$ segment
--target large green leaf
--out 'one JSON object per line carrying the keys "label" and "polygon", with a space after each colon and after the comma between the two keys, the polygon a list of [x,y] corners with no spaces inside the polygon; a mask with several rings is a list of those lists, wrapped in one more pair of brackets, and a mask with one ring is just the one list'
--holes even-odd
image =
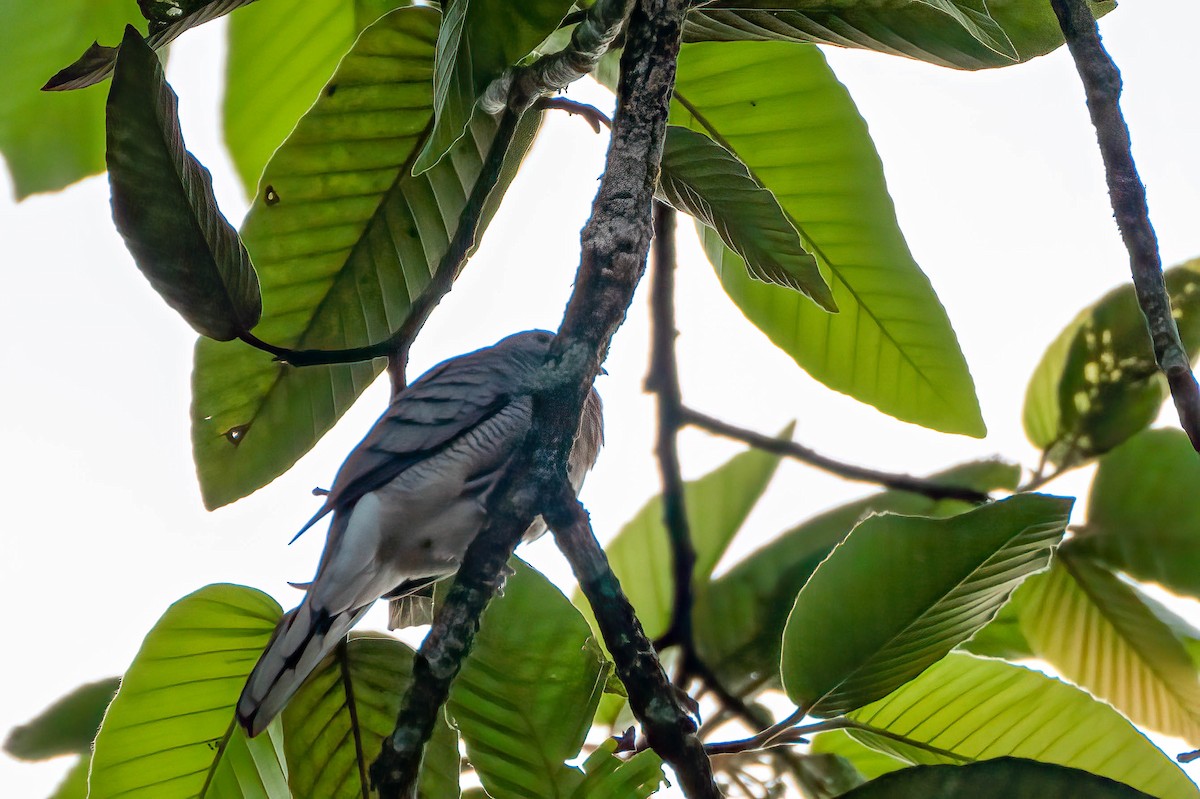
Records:
{"label": "large green leaf", "polygon": [[[698,593],[693,619],[696,643],[705,661],[731,690],[741,693],[762,687],[779,687],[779,666],[783,631],[796,596],[815,568],[866,514],[886,512],[925,516],[947,516],[967,510],[971,506],[957,501],[934,501],[923,496],[897,491],[885,491],[826,512],[794,528],[741,561]],[[995,461],[981,461],[952,468],[931,478],[942,483],[984,491],[1015,489],[1021,471],[1016,465]]]}
{"label": "large green leaf", "polygon": [[[393,731],[403,694],[411,682],[412,648],[389,636],[373,634],[352,634],[348,641],[338,646],[289,702],[283,715],[290,790],[296,799],[359,799],[369,794],[369,767],[381,750],[383,739]],[[459,764],[458,735],[441,717],[424,752],[419,783],[423,796],[454,799],[459,795]]]}
{"label": "large green leaf", "polygon": [[[254,196],[264,166],[326,84],[338,64],[362,30],[393,8],[409,4],[404,0],[311,0],[299,4],[275,1],[251,5],[231,17],[228,26],[228,50],[222,116],[225,142],[247,195]],[[336,91],[336,84],[325,91]]]}
{"label": "large green leaf", "polygon": [[1172,632],[1140,599],[1133,589],[1109,572],[1083,558],[1063,553],[1048,572],[1032,579],[1019,607],[1021,625],[1037,656],[1048,662],[1063,676],[1116,707],[1137,724],[1200,745],[1200,681],[1188,652]]}
{"label": "large green leaf", "polygon": [[[1155,419],[1167,391],[1164,379],[1157,369],[1147,328],[1130,283],[1113,290],[1078,315],[1052,343],[1034,371],[1026,393],[1023,420],[1028,440],[1044,451],[1048,462],[1064,467],[1072,466],[1110,450],[1149,425]],[[1200,350],[1200,258],[1166,270],[1165,281],[1184,345],[1193,359]]]}
{"label": "large green leaf", "polygon": [[1200,485],[1200,461],[1185,434],[1175,429],[1144,431],[1102,457],[1090,491],[1086,526],[1070,545],[1142,580],[1157,582],[1177,592],[1200,597],[1200,507],[1196,500],[1196,486]]}
{"label": "large green leaf", "polygon": [[1073,499],[1023,493],[944,520],[892,515],[873,516],[860,523],[818,568],[798,594],[784,632],[781,669],[784,687],[792,701],[814,715],[831,716],[852,710],[888,694],[929,667],[989,621],[1024,577],[1045,567],[1068,522]]}
{"label": "large green leaf", "polygon": [[875,732],[854,729],[853,737],[914,764],[960,763],[1009,756],[1025,758],[1084,770],[1119,781],[1162,799],[1182,799],[1200,796],[1200,792],[1183,771],[1113,708],[1078,689],[1034,671],[1000,661],[953,653],[912,681],[882,700],[848,714],[855,723],[907,739],[920,745],[895,741]]}
{"label": "large green leaf", "polygon": [[726,291],[752,322],[818,380],[898,418],[948,432],[982,436],[985,431],[973,383],[946,314],[930,284],[913,259],[899,229],[878,156],[861,116],[815,46],[780,41],[687,44],[681,51],[671,121],[709,135],[744,162],[755,180],[774,194],[809,251],[816,256],[840,313],[831,316],[793,292],[750,279],[743,262],[711,230],[703,234],[704,244]]}
{"label": "large green leaf", "polygon": [[263,593],[237,585],[209,585],[173,604],[147,635],[105,717],[96,740],[90,775],[90,798],[150,799],[240,797],[246,793],[278,799],[289,797],[281,728],[277,720],[256,739],[248,739],[234,720],[234,705],[252,668],[270,638],[282,612],[277,603]]}
{"label": "large green leaf", "polygon": [[452,687],[448,709],[466,743],[467,755],[489,795],[495,799],[548,799],[571,796],[585,779],[579,768],[564,763],[579,754],[604,687],[607,667],[601,648],[586,622],[561,592],[533,569],[516,560],[516,573],[507,580],[503,595],[492,602],[483,617],[474,647]]}
{"label": "large green leaf", "polygon": [[915,767],[892,774],[844,794],[845,799],[909,799],[916,796],[925,799],[1009,799],[1013,797],[1037,797],[1041,799],[1076,799],[1083,796],[1093,799],[1154,799],[1148,795],[1122,783],[1081,770],[1016,758],[1000,758],[993,760],[959,766],[944,765]]}
{"label": "large green leaf", "polygon": [[14,757],[26,760],[41,760],[69,753],[89,754],[99,726],[119,684],[119,678],[114,677],[81,686],[57,701],[32,720],[13,729],[4,742],[3,749]]}
{"label": "large green leaf", "polygon": [[112,196],[113,219],[135,261],[154,289],[201,334],[224,342],[250,330],[258,323],[262,307],[257,277],[241,239],[218,209],[209,172],[186,150],[177,114],[177,97],[166,82],[161,62],[136,29],[129,25],[124,36],[107,103],[107,158]]}
{"label": "large green leaf", "polygon": [[828,311],[836,311],[836,304],[812,254],[805,250],[799,236],[773,195],[757,183],[737,157],[702,133],[674,125],[667,127],[658,189],[668,203],[702,221],[720,235],[723,242],[743,258],[751,276],[759,280],[803,292]]}
{"label": "large green leaf", "polygon": [[972,638],[960,645],[960,649],[974,654],[1014,661],[1034,658],[1033,650],[1021,627],[1018,608],[1023,595],[1038,576],[1034,576],[1021,585],[991,621],[974,634]]}
{"label": "large green leaf", "polygon": [[[705,475],[684,485],[685,505],[692,543],[697,555],[693,578],[698,586],[705,582],[770,481],[781,457],[752,448]],[[663,519],[662,498],[660,494],[648,501],[605,548],[610,563],[648,636],[654,638],[666,632],[673,610],[674,585],[672,549]],[[573,600],[589,619],[593,618],[590,607],[578,589]],[[780,433],[780,438],[790,438],[794,425],[790,425]]]}
{"label": "large green leaf", "polygon": [[0,28],[0,72],[4,74],[5,90],[0,93],[0,147],[13,180],[18,199],[34,193],[58,190],[84,177],[104,171],[104,94],[100,89],[63,96],[38,91],[44,80],[76,54],[84,41],[100,36],[116,42],[125,24],[137,20],[137,8],[127,0],[92,0],[84,4],[74,0],[5,0],[4,23]]}
{"label": "large green leaf", "polygon": [[[900,55],[948,67],[972,69],[1009,66],[1045,54],[1064,42],[1050,5],[1040,0],[909,0],[887,3],[793,0],[717,0],[689,14],[684,33],[685,41],[781,40],[830,44]],[[1097,17],[1116,6],[1113,2],[1089,3]]]}
{"label": "large green leaf", "polygon": [[468,121],[475,112],[476,102],[490,83],[501,76],[505,70],[527,55],[555,30],[572,6],[572,0],[526,0],[517,4],[500,0],[448,0],[444,6],[444,18],[437,42],[437,68],[433,78],[436,123],[412,169],[418,174],[430,168],[442,158],[464,133]]}
{"label": "large green leaf", "polygon": [[[472,119],[470,132],[437,167],[416,178],[408,170],[432,124],[431,78],[438,14],[428,7],[393,10],[364,32],[331,81],[339,90],[321,97],[267,166],[261,191],[242,228],[243,237],[256,262],[263,285],[265,316],[254,334],[274,344],[309,350],[360,346],[386,339],[405,320],[412,299],[424,289],[460,224],[460,214],[479,174],[499,123],[484,114]],[[207,507],[220,506],[252,492],[285,471],[327,431],[382,368],[381,362],[293,368],[239,342],[223,344],[202,340],[197,344],[193,377],[192,437],[202,494]],[[539,118],[531,113],[523,120],[483,222],[488,219],[532,139]]]}

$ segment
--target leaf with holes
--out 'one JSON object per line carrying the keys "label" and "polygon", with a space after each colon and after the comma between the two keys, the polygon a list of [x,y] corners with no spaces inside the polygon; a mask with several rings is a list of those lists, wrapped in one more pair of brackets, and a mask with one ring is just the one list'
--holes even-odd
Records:
{"label": "leaf with holes", "polygon": [[1200,484],[1200,461],[1185,434],[1176,428],[1144,431],[1100,458],[1089,496],[1087,523],[1073,541],[1071,546],[1141,580],[1158,582],[1176,592],[1200,597],[1200,508],[1197,504],[1195,487]]}
{"label": "leaf with holes", "polygon": [[[412,648],[388,635],[352,633],[348,641],[339,645],[308,679],[288,704],[282,716],[291,792],[296,799],[357,799],[370,793],[369,767],[380,752],[383,739],[393,731],[403,694],[411,683]],[[453,799],[459,795],[459,764],[458,735],[440,716],[422,759],[419,785],[423,796]]]}
{"label": "leaf with holes", "polygon": [[248,196],[255,196],[260,176],[271,156],[322,92],[335,93],[338,85],[328,83],[339,62],[363,30],[386,13],[408,2],[404,0],[307,0],[303,3],[256,3],[231,16],[228,25],[227,78],[221,113],[226,146]]}
{"label": "leaf with holes", "polygon": [[[773,476],[781,456],[752,449],[738,455],[710,473],[684,484],[684,499],[691,538],[697,557],[693,574],[697,584],[705,583]],[[662,498],[660,494],[647,502],[605,548],[608,559],[648,636],[652,639],[664,634],[670,624],[674,596],[673,555],[663,517]],[[587,602],[578,588],[573,601],[589,620],[595,619]],[[795,424],[789,424],[777,438],[790,439]]]}
{"label": "leaf with holes", "polygon": [[[1147,328],[1130,283],[1113,290],[1078,315],[1052,343],[1034,371],[1026,392],[1023,420],[1028,439],[1043,451],[1047,461],[1065,469],[1112,449],[1151,424],[1167,393],[1165,381],[1157,369]],[[1200,258],[1166,270],[1164,277],[1184,345],[1193,360],[1200,351]]]}
{"label": "leaf with holes", "polygon": [[1143,603],[1133,589],[1111,573],[1084,558],[1063,552],[1049,571],[1030,580],[1019,607],[1021,627],[1038,657],[1048,662],[1058,673],[1114,706],[1140,726],[1184,739],[1194,746],[1200,745],[1200,681],[1187,651],[1171,630]]}
{"label": "leaf with holes", "polygon": [[492,602],[483,615],[476,642],[452,688],[448,708],[465,742],[467,755],[489,796],[495,799],[569,797],[584,782],[584,773],[564,761],[578,756],[604,687],[608,668],[599,645],[585,621],[561,592],[533,569],[515,560],[516,572],[507,581],[503,595]]}
{"label": "leaf with holes", "polygon": [[105,712],[119,686],[119,678],[114,677],[81,686],[57,701],[32,720],[13,729],[4,742],[4,751],[17,758],[25,760],[42,760],[69,753],[90,754],[93,742]]}
{"label": "leaf with holes", "polygon": [[984,762],[954,766],[947,765],[915,767],[891,774],[842,795],[846,799],[907,799],[911,797],[991,799],[1008,799],[1012,797],[1037,797],[1041,799],[1074,799],[1083,796],[1093,799],[1154,799],[1148,795],[1122,783],[1081,770],[1016,758],[1000,758]]}
{"label": "leaf with holes", "polygon": [[790,288],[803,293],[827,311],[837,311],[836,305],[811,253],[805,250],[799,236],[772,194],[754,180],[745,166],[731,153],[701,133],[673,125],[667,128],[659,184],[659,193],[671,206],[691,215],[714,230],[726,245],[743,258],[751,277],[769,283]]}
{"label": "leaf with holes", "polygon": [[1035,671],[1004,662],[953,653],[886,698],[848,714],[855,726],[850,735],[858,740],[914,765],[959,764],[1010,756],[1079,769],[1124,783],[1160,799],[1196,799],[1200,791],[1181,769],[1111,706],[1072,686]]}
{"label": "leaf with holes", "polygon": [[96,739],[89,780],[89,798],[155,799],[240,797],[249,792],[274,799],[289,797],[281,727],[277,720],[259,737],[249,740],[235,722],[234,707],[248,675],[271,636],[282,612],[277,603],[265,594],[246,587],[222,584],[207,586],[174,603],[148,633],[104,719]]}
{"label": "leaf with holes", "polygon": [[217,208],[209,172],[186,150],[179,124],[176,95],[166,82],[160,60],[131,25],[126,30],[107,103],[107,154],[114,221],[136,263],[156,291],[201,334],[225,342],[251,330],[259,321],[262,305],[257,276],[239,236]]}
{"label": "leaf with holes", "polygon": [[[976,0],[912,0],[903,3],[817,2],[790,0],[717,0],[689,13],[684,32],[685,41],[787,40],[859,48],[917,59],[942,66],[971,70],[1013,65],[1047,53],[1063,44],[1063,37],[1050,5],[1040,0],[1007,0],[1003,2]],[[1116,6],[1114,2],[1088,2],[1097,18]]]}
{"label": "leaf with holes", "polygon": [[987,623],[1025,577],[1045,567],[1066,526],[1073,499],[1037,494],[1020,494],[944,520],[883,514],[866,519],[824,560],[798,594],[783,635],[781,672],[785,690],[795,704],[818,716],[836,716],[876,700],[914,678]]}
{"label": "leaf with holes", "polygon": [[414,173],[419,174],[434,166],[464,134],[468,120],[475,114],[477,101],[489,84],[532,51],[555,30],[572,6],[571,0],[526,0],[520,4],[500,0],[449,0],[443,5],[444,19],[437,40],[437,68],[433,77],[435,125],[413,166]]}
{"label": "leaf with holes", "polygon": [[[884,491],[823,513],[793,528],[740,561],[726,573],[706,585],[701,581],[693,614],[694,632],[699,653],[727,687],[740,695],[761,689],[779,687],[779,668],[783,631],[795,598],[815,569],[867,514],[885,512],[927,516],[950,516],[970,509],[970,504],[954,501],[935,501],[923,496],[899,491]],[[997,489],[1014,490],[1021,472],[1016,465],[992,460],[963,464],[931,477],[936,482],[988,492]]]}
{"label": "leaf with holes", "polygon": [[[301,349],[341,349],[384,341],[399,328],[450,247],[499,125],[485,114],[472,119],[468,135],[433,169],[416,178],[408,170],[432,125],[431,77],[439,14],[428,7],[411,7],[394,10],[367,29],[341,64],[332,82],[339,90],[321,97],[272,159],[263,177],[263,190],[242,226],[242,235],[257,264],[264,292],[265,314],[254,334],[272,344]],[[291,368],[242,343],[219,344],[203,340],[197,343],[193,376],[192,441],[205,506],[213,508],[247,495],[284,472],[317,442],[382,369],[382,362]],[[535,134],[539,116],[528,113],[519,126],[479,226],[484,228]]]}
{"label": "leaf with holes", "polygon": [[910,253],[897,224],[879,158],[861,116],[815,46],[783,42],[736,42],[688,44],[681,51],[670,121],[710,136],[744,163],[755,181],[773,193],[807,249],[815,255],[840,312],[833,317],[793,292],[748,278],[744,263],[711,229],[703,234],[704,245],[727,293],[754,324],[816,379],[896,417],[942,431],[982,436],[985,431],[972,380],[943,307]]}

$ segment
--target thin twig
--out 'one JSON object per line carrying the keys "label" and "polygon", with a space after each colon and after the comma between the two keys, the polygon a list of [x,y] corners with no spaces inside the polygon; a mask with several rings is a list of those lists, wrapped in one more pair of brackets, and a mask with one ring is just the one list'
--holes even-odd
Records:
{"label": "thin twig", "polygon": [[612,125],[611,120],[608,116],[592,105],[567,99],[563,97],[543,97],[534,103],[533,107],[539,110],[561,110],[573,115],[578,115],[584,118],[596,133],[601,133],[602,127],[611,129]]}
{"label": "thin twig", "polygon": [[888,488],[922,495],[935,500],[954,499],[977,504],[987,503],[990,499],[986,493],[960,486],[948,485],[937,480],[920,478],[904,474],[885,472],[836,461],[797,443],[774,438],[732,425],[684,406],[680,413],[686,423],[715,434],[741,441],[759,449],[798,460],[846,479],[875,483]]}
{"label": "thin twig", "polygon": [[756,736],[750,738],[706,745],[706,750],[710,756],[738,754],[778,746],[807,742],[807,738],[817,733],[852,727],[854,723],[843,717],[831,720],[803,726],[791,726],[775,734],[764,743]]}
{"label": "thin twig", "polygon": [[1158,366],[1166,376],[1182,427],[1196,450],[1200,452],[1200,389],[1192,372],[1189,356],[1181,341],[1164,281],[1156,234],[1150,222],[1144,186],[1137,172],[1132,153],[1129,131],[1119,105],[1122,82],[1117,67],[1102,45],[1096,21],[1084,0],[1050,0],[1084,86],[1089,112],[1096,132],[1116,221],[1129,254],[1133,283],[1139,304],[1147,322]]}

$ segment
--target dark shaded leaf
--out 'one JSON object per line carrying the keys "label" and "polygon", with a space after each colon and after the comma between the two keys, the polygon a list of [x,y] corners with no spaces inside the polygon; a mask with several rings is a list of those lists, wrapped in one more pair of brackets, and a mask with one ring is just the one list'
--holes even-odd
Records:
{"label": "dark shaded leaf", "polygon": [[890,515],[873,516],[860,523],[817,569],[798,594],[784,632],[781,670],[784,687],[793,702],[817,716],[831,716],[853,710],[888,694],[914,678],[987,623],[1026,576],[1045,567],[1066,526],[1073,499],[1036,494],[1020,494],[944,520]]}
{"label": "dark shaded leaf", "polygon": [[91,752],[92,743],[108,706],[116,692],[120,679],[115,677],[81,686],[57,701],[32,720],[13,729],[4,742],[4,750],[12,756],[25,760],[42,760],[65,754],[87,754]]}
{"label": "dark shaded leaf", "polygon": [[131,25],[126,32],[107,103],[107,152],[114,221],[136,263],[156,291],[201,334],[219,340],[230,340],[256,326],[262,309],[257,276],[239,236],[217,207],[208,170],[186,151],[178,121],[176,96],[166,82],[160,60]]}
{"label": "dark shaded leaf", "polygon": [[672,124],[667,130],[658,189],[668,203],[714,229],[725,243],[744,260],[751,276],[759,280],[802,292],[828,311],[837,311],[836,304],[812,254],[805,250],[796,231],[772,194],[756,182],[736,156],[701,133]]}
{"label": "dark shaded leaf", "polygon": [[1081,770],[1016,758],[1000,758],[992,760],[959,766],[944,765],[916,767],[889,774],[845,794],[845,799],[909,799],[916,796],[925,799],[1009,799],[1013,797],[1037,797],[1041,799],[1074,799],[1085,796],[1091,799],[1152,799],[1149,795],[1122,783]]}

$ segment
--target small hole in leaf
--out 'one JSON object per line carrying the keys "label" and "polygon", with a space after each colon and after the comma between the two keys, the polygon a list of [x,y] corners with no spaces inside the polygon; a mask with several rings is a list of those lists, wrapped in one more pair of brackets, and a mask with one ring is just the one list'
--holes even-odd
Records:
{"label": "small hole in leaf", "polygon": [[264,201],[268,206],[272,206],[280,202],[280,197],[272,185],[268,185],[265,189],[264,196]]}
{"label": "small hole in leaf", "polygon": [[327,97],[332,97],[336,92],[338,87],[336,83],[331,83],[326,86],[325,93]]}
{"label": "small hole in leaf", "polygon": [[243,424],[234,427],[225,432],[224,435],[228,441],[236,446],[241,443],[248,429],[249,424]]}

